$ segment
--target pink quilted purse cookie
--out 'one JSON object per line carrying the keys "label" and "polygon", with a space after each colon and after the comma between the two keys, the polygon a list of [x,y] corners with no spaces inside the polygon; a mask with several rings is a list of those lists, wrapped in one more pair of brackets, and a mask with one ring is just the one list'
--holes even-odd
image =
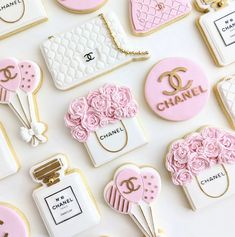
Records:
{"label": "pink quilted purse cookie", "polygon": [[133,30],[135,34],[143,35],[151,33],[156,30],[157,30],[165,25],[177,20],[189,14],[192,8],[190,2],[187,0],[130,0],[130,16]]}

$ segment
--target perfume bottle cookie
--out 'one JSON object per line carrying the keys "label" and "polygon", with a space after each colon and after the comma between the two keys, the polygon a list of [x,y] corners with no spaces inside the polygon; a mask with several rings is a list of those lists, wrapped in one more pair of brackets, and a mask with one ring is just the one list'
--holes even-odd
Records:
{"label": "perfume bottle cookie", "polygon": [[70,128],[72,137],[78,141],[84,144],[93,163],[96,167],[104,164],[124,154],[140,147],[147,143],[147,142],[139,122],[136,116],[138,112],[138,106],[134,99],[130,89],[126,87],[107,84],[107,85],[89,93],[87,97],[77,98],[71,102],[68,111],[65,116],[65,123],[68,128]]}
{"label": "perfume bottle cookie", "polygon": [[13,206],[7,203],[4,203],[0,202],[0,236],[3,237],[29,237],[30,235],[30,229],[28,221],[24,215],[20,210]]}
{"label": "perfume bottle cookie", "polygon": [[13,0],[15,1],[9,0],[1,0],[0,5],[0,39],[2,39],[20,31],[47,20],[47,16],[42,3],[41,0]]}
{"label": "perfume bottle cookie", "polygon": [[235,58],[234,54],[235,50],[235,37],[233,33],[235,17],[235,2],[227,0],[223,1],[222,0],[218,1],[212,1],[196,0],[196,6],[205,13],[205,14],[200,17],[197,21],[197,25],[206,43],[209,48],[214,60],[218,66],[225,66],[235,62]]}
{"label": "perfume bottle cookie", "polygon": [[161,1],[153,0],[129,0],[130,13],[130,17],[132,28],[134,33],[138,35],[146,35],[158,30],[167,25],[181,19],[186,16],[190,13],[192,9],[190,1],[186,0],[174,1],[176,0],[159,0]]}
{"label": "perfume bottle cookie", "polygon": [[171,174],[172,180],[175,185],[182,186],[191,205],[193,210],[196,210],[204,207],[230,196],[235,193],[235,185],[233,181],[235,177],[235,161],[234,157],[235,151],[235,133],[212,127],[206,127],[197,132],[191,133],[182,139],[176,140],[170,146],[166,158],[166,165],[167,169]]}
{"label": "perfume bottle cookie", "polygon": [[44,134],[47,128],[44,123],[40,122],[38,112],[35,96],[39,89],[42,83],[42,78],[41,71],[39,67],[36,63],[27,60],[23,61],[19,61],[13,58],[8,58],[0,61],[0,104],[8,105],[22,124],[20,131],[21,138],[26,142],[31,144],[32,146],[36,146],[47,141],[47,138]]}
{"label": "perfume bottle cookie", "polygon": [[103,6],[107,1],[108,0],[95,0],[97,1],[91,0],[83,0],[79,1],[69,0],[56,0],[62,7],[69,11],[71,11],[75,13],[89,13],[97,10]]}
{"label": "perfume bottle cookie", "polygon": [[210,92],[208,79],[202,69],[197,64],[190,60],[185,58],[166,58],[157,63],[151,70],[147,77],[145,87],[145,97],[151,109],[160,117],[172,121],[182,121],[190,119],[198,114],[206,104],[209,97]]}
{"label": "perfume bottle cookie", "polygon": [[41,50],[56,87],[61,90],[65,90],[70,89],[81,84],[104,74],[133,61],[148,59],[149,55],[148,51],[133,50],[128,44],[125,33],[117,17],[113,14],[109,13],[107,14],[102,14],[66,32],[52,36],[41,45]]}
{"label": "perfume bottle cookie", "polygon": [[33,198],[46,227],[50,237],[72,237],[92,227],[100,222],[100,215],[92,195],[87,185],[83,176],[79,170],[73,170],[69,169],[66,157],[60,153],[36,165],[31,168],[30,173],[34,181],[42,185],[33,192]]}
{"label": "perfume bottle cookie", "polygon": [[221,107],[233,128],[235,128],[235,108],[234,104],[235,92],[235,79],[234,75],[232,75],[224,78],[216,84],[215,89],[215,93],[219,103]]}
{"label": "perfume bottle cookie", "polygon": [[1,162],[0,169],[0,180],[5,178],[18,172],[20,166],[18,161],[14,150],[12,146],[5,130],[1,123],[0,124],[0,164]]}
{"label": "perfume bottle cookie", "polygon": [[119,168],[115,173],[113,180],[109,183],[107,185],[104,191],[104,198],[107,203],[112,209],[121,214],[125,214],[130,216],[130,217],[146,237],[154,237],[162,235],[162,230],[159,229],[159,223],[155,220],[157,220],[155,212],[155,204],[161,190],[161,179],[159,173],[154,169],[150,167],[145,167],[139,168],[138,166],[134,165],[127,164]]}

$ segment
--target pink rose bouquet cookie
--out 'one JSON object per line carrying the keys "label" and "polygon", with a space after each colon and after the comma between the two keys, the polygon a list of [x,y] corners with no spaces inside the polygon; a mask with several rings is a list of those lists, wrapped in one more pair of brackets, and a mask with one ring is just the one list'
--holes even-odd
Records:
{"label": "pink rose bouquet cookie", "polygon": [[68,128],[70,128],[72,137],[85,145],[94,165],[99,166],[108,162],[122,155],[147,143],[146,139],[143,133],[142,129],[136,116],[138,112],[138,107],[129,88],[122,86],[111,85],[109,84],[89,93],[87,97],[76,98],[71,103],[65,116],[65,123]]}
{"label": "pink rose bouquet cookie", "polygon": [[3,237],[29,237],[30,235],[30,229],[29,224],[26,218],[22,212],[20,210],[13,206],[7,203],[1,203],[0,201],[0,236]]}
{"label": "pink rose bouquet cookie", "polygon": [[177,140],[170,145],[169,150],[166,156],[166,165],[167,169],[171,174],[172,180],[175,185],[182,186],[186,194],[193,209],[194,210],[204,207],[219,200],[230,196],[235,193],[235,184],[233,181],[235,177],[235,133],[212,127],[206,127],[198,132],[192,133],[186,136],[185,138]]}
{"label": "pink rose bouquet cookie", "polygon": [[76,13],[89,13],[97,10],[103,6],[107,1],[108,0],[56,0],[62,7],[69,11]]}
{"label": "pink rose bouquet cookie", "polygon": [[130,18],[132,26],[133,31],[135,34],[143,36],[151,33],[157,30],[186,16],[190,13],[192,9],[190,1],[186,0],[177,0],[179,1],[171,0],[159,0],[161,1],[153,0],[129,0],[130,10]]}
{"label": "pink rose bouquet cookie", "polygon": [[22,139],[26,142],[30,144],[35,147],[42,143],[46,143],[47,138],[44,134],[47,128],[44,123],[40,122],[38,112],[37,106],[35,98],[38,91],[42,83],[42,78],[41,71],[38,65],[31,61],[19,61],[13,58],[8,58],[0,61],[0,104],[4,104],[9,106],[21,123],[20,134]]}
{"label": "pink rose bouquet cookie", "polygon": [[159,174],[154,168],[148,167],[139,168],[138,166],[129,164],[123,166],[117,170],[112,181],[108,183],[104,191],[104,198],[107,203],[112,209],[121,214],[128,214],[131,218],[146,237],[154,237],[161,236],[162,232],[159,228],[159,225],[156,220],[155,209],[155,204],[161,190],[161,179]]}

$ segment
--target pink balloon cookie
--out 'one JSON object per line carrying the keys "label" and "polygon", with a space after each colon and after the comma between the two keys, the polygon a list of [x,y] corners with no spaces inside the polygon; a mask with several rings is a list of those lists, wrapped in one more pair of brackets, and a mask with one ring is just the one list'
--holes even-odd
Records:
{"label": "pink balloon cookie", "polygon": [[29,226],[27,221],[23,214],[20,211],[13,207],[9,205],[4,203],[0,203],[0,236],[3,237],[29,237]]}
{"label": "pink balloon cookie", "polygon": [[65,8],[71,11],[77,12],[80,13],[87,13],[92,12],[97,10],[104,5],[107,1],[108,0],[57,0],[57,2]]}
{"label": "pink balloon cookie", "polygon": [[190,2],[187,0],[158,0],[160,1],[154,0],[129,0],[130,6],[130,15],[132,26],[134,33],[139,35],[143,35],[151,33],[168,24],[180,19],[190,13],[192,8]]}
{"label": "pink balloon cookie", "polygon": [[182,121],[190,119],[199,113],[203,108],[205,106],[210,94],[208,79],[201,68],[191,60],[184,58],[166,58],[155,65],[147,77],[145,88],[145,96],[148,103],[152,110],[159,116],[165,119],[173,121]]}

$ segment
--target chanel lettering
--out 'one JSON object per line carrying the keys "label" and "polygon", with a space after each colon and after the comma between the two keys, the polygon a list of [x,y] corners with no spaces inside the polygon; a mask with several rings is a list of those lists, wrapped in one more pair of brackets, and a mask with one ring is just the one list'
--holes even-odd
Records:
{"label": "chanel lettering", "polygon": [[74,199],[70,198],[57,204],[52,207],[53,210],[56,210],[58,208],[64,207],[63,206],[68,204],[74,201],[72,200]]}
{"label": "chanel lettering", "polygon": [[12,1],[8,1],[10,2],[3,5],[0,5],[0,12],[5,10],[11,7],[15,6],[19,4],[22,4],[23,3],[22,0],[16,0]]}
{"label": "chanel lettering", "polygon": [[99,138],[100,140],[104,140],[109,137],[120,133],[123,132],[124,132],[126,131],[122,128],[118,128],[114,130],[110,132],[109,132],[106,134],[100,136]]}
{"label": "chanel lettering", "polygon": [[204,180],[200,181],[201,185],[204,185],[212,181],[216,180],[225,176],[226,175],[222,172],[219,173]]}

